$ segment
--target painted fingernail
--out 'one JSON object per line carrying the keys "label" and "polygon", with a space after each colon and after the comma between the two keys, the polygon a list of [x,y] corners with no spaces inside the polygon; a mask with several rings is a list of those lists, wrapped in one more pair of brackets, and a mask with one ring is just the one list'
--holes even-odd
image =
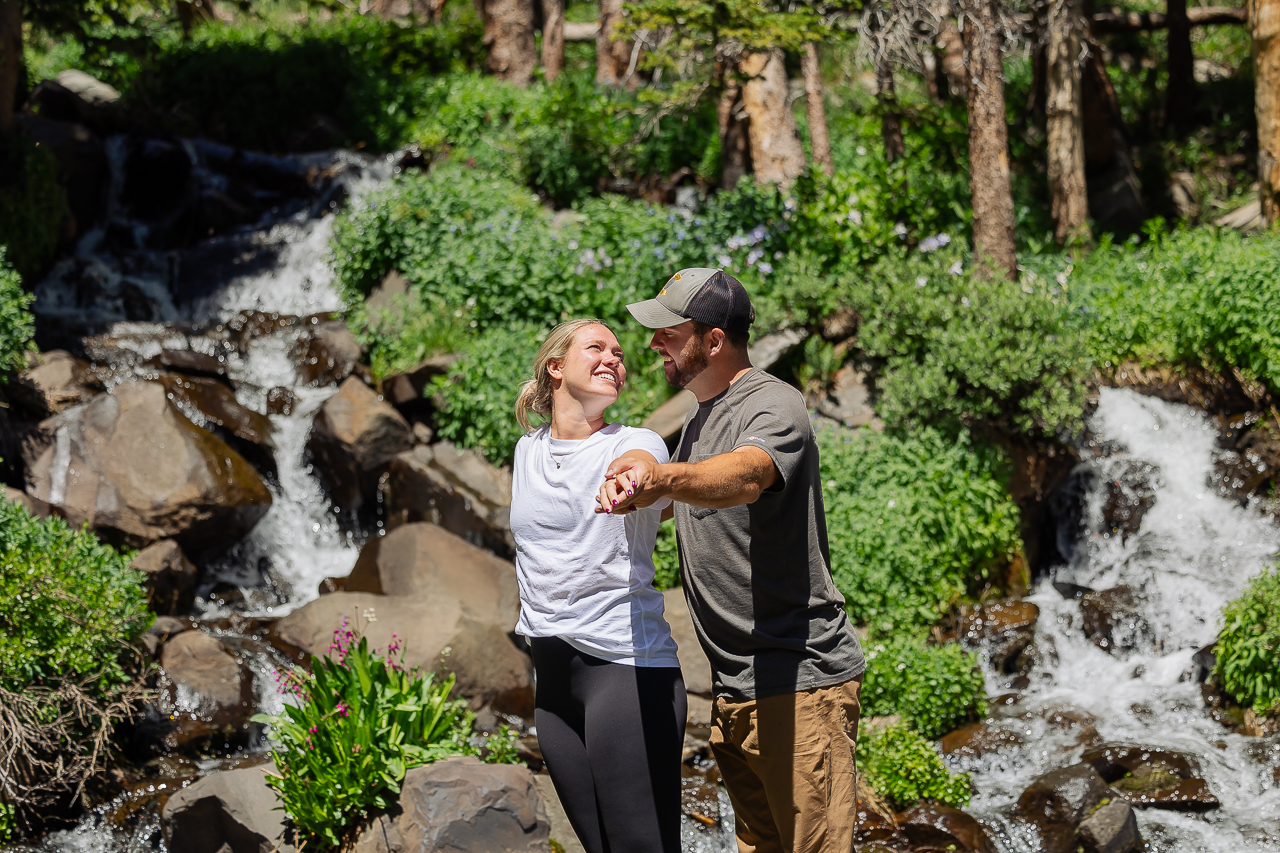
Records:
{"label": "painted fingernail", "polygon": [[633,494],[633,491],[630,489],[628,489],[627,493],[629,496]]}
{"label": "painted fingernail", "polygon": [[618,502],[617,500],[613,500],[612,502],[614,506],[616,506]]}

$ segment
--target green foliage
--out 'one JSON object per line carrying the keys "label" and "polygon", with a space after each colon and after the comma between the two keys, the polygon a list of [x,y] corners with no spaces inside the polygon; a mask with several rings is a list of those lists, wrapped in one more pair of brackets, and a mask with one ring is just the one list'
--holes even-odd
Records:
{"label": "green foliage", "polygon": [[13,839],[16,828],[16,812],[14,806],[8,803],[0,802],[0,843],[6,843]]}
{"label": "green foliage", "polygon": [[1209,229],[1187,229],[1169,233],[1153,230],[1154,238],[1142,246],[1102,244],[1096,251],[1059,272],[1073,299],[1089,317],[1088,344],[1095,361],[1106,367],[1126,360],[1203,367],[1224,373],[1236,367],[1247,377],[1262,381],[1273,391],[1280,391],[1280,316],[1273,310],[1280,296],[1280,234],[1269,232],[1253,237]]}
{"label": "green foliage", "polygon": [[1006,463],[996,450],[971,440],[965,433],[952,440],[929,428],[904,437],[864,430],[829,429],[819,433],[827,523],[834,581],[845,597],[851,617],[884,637],[933,625],[966,591],[993,582],[1021,547],[1018,510],[1006,491]]}
{"label": "green foliage", "polygon": [[461,351],[470,337],[464,312],[450,310],[439,298],[427,298],[414,292],[393,297],[385,307],[370,309],[366,303],[355,306],[347,317],[348,325],[354,330],[361,345],[370,351],[370,366],[373,376],[379,380],[391,374],[412,369],[431,356]]}
{"label": "green foliage", "polygon": [[848,271],[841,298],[863,317],[858,343],[864,354],[879,363],[877,412],[894,429],[933,424],[951,432],[962,426],[979,426],[1004,432],[1052,434],[1080,427],[1089,362],[1080,324],[1070,315],[1058,288],[1044,278],[1025,276],[1020,283],[983,279],[963,269],[965,261],[953,246],[932,254],[916,253],[903,260],[887,257],[862,271]]}
{"label": "green foliage", "polygon": [[141,574],[129,567],[128,560],[87,532],[71,530],[60,518],[36,519],[22,506],[0,499],[0,688],[17,692],[34,687],[53,686],[64,680],[83,681],[90,696],[108,703],[131,680],[133,671],[129,663],[130,643],[151,624]]}
{"label": "green foliage", "polygon": [[0,249],[7,245],[8,262],[25,278],[30,279],[41,273],[52,260],[68,209],[65,192],[58,179],[58,165],[52,153],[45,148],[39,148],[23,134],[0,136]]}
{"label": "green foliage", "polygon": [[[284,679],[297,698],[281,716],[257,715],[253,720],[271,724],[276,745],[272,752],[280,775],[269,778],[303,843],[324,849],[340,847],[351,829],[373,809],[386,809],[393,802],[407,769],[451,755],[476,754],[477,750],[469,741],[474,716],[461,699],[449,699],[455,676],[440,679],[402,666],[403,646],[395,637],[385,655],[369,649],[367,640],[348,628],[344,621],[331,646],[333,657],[312,657],[310,674],[294,671]],[[515,738],[505,726],[490,741],[489,761],[514,762]]]}
{"label": "green foliage", "polygon": [[655,569],[654,588],[661,591],[681,586],[681,579],[677,538],[674,522],[665,522],[660,525],[653,555]]}
{"label": "green foliage", "polygon": [[909,635],[900,636],[870,644],[866,652],[867,664],[861,692],[863,711],[867,716],[901,715],[904,721],[926,738],[936,738],[956,728],[962,723],[986,714],[984,681],[975,655],[967,652],[954,642],[932,645]]}
{"label": "green foliage", "polygon": [[1227,607],[1224,613],[1225,626],[1215,648],[1217,673],[1226,691],[1242,705],[1250,706],[1260,714],[1273,713],[1280,709],[1280,570],[1273,566],[1250,581],[1242,596]]}
{"label": "green foliage", "polygon": [[903,725],[894,725],[879,731],[863,725],[860,729],[858,740],[858,759],[860,767],[877,793],[889,798],[898,808],[905,808],[921,800],[929,800],[957,807],[967,806],[971,795],[971,782],[967,773],[953,774],[948,770],[934,746],[918,733]]}
{"label": "green foliage", "polygon": [[6,374],[22,370],[26,365],[24,354],[26,350],[33,348],[34,320],[28,310],[34,298],[22,289],[20,276],[7,265],[5,247],[0,246],[0,384],[6,379]]}

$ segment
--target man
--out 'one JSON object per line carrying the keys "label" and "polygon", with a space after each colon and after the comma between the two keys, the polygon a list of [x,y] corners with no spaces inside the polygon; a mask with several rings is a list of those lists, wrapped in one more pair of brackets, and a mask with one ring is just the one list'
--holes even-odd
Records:
{"label": "man", "polygon": [[720,269],[685,269],[673,275],[655,299],[627,306],[635,319],[655,331],[650,346],[661,354],[668,382],[695,393],[699,406],[685,421],[677,454],[669,465],[624,458],[613,461],[600,491],[598,512],[625,512],[669,496],[673,501],[684,587],[694,625],[713,669],[715,693],[711,744],[736,813],[739,853],[851,853],[854,839],[854,756],[863,654],[831,575],[816,441],[803,398],[795,388],[751,366],[746,347],[754,312],[742,284]]}

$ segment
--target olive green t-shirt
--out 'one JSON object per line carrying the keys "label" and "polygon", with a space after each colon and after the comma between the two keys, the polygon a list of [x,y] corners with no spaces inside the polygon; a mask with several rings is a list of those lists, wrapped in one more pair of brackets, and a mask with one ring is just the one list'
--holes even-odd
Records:
{"label": "olive green t-shirt", "polygon": [[743,701],[844,683],[862,673],[865,664],[858,639],[844,609],[844,599],[832,582],[816,438],[802,396],[796,389],[761,370],[751,369],[717,397],[700,404],[685,422],[675,462],[696,462],[746,446],[758,446],[770,455],[782,476],[752,504],[714,510],[679,502],[674,504],[683,582],[693,622],[712,667],[716,694]]}

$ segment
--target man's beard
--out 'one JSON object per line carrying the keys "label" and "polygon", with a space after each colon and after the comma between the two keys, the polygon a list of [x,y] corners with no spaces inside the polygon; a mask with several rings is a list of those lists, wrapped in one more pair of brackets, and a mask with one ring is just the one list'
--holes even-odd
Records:
{"label": "man's beard", "polygon": [[664,365],[664,373],[669,384],[678,388],[683,389],[707,368],[709,363],[704,343],[699,335],[692,335],[678,356],[673,356],[671,363]]}

